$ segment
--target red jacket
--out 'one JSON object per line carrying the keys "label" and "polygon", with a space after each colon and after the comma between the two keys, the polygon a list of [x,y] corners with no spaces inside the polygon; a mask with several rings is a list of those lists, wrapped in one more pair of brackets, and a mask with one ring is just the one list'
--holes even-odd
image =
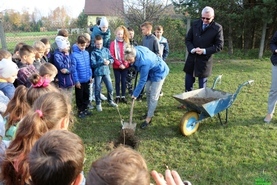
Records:
{"label": "red jacket", "polygon": [[[119,67],[122,63],[127,69],[129,67],[129,63],[128,62],[124,60],[124,42],[114,41],[112,41],[110,45],[110,52],[114,60],[113,64],[113,68],[115,69],[119,69]],[[115,46],[115,42],[117,42],[117,43],[119,47],[118,47],[120,51],[119,52],[120,57],[117,57],[121,59],[121,60],[116,59]]]}

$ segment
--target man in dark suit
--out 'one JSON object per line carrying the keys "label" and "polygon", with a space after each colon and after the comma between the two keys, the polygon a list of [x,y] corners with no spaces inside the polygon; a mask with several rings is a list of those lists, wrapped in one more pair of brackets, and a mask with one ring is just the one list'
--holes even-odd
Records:
{"label": "man in dark suit", "polygon": [[193,22],[191,27],[186,36],[185,43],[187,47],[189,54],[186,60],[185,65],[183,70],[186,73],[185,78],[185,90],[190,92],[193,88],[193,85],[195,81],[195,77],[198,77],[199,88],[203,88],[206,87],[207,79],[210,75],[212,70],[212,54],[213,54],[222,50],[224,42],[223,35],[223,31],[222,26],[214,21],[214,11],[212,7],[206,6],[202,11],[202,18]]}

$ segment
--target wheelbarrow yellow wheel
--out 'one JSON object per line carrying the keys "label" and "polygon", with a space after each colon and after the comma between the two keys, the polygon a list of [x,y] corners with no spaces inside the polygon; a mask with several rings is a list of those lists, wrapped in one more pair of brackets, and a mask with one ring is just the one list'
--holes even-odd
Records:
{"label": "wheelbarrow yellow wheel", "polygon": [[190,112],[185,113],[183,117],[182,118],[180,125],[180,129],[183,135],[188,136],[192,134],[197,131],[198,127],[199,127],[199,123],[197,123],[197,122],[199,118],[199,116],[197,112],[190,111]]}

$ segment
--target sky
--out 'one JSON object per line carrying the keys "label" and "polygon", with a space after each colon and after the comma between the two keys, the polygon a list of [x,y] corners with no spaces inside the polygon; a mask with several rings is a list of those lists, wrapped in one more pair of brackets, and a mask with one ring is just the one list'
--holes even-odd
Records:
{"label": "sky", "polygon": [[32,13],[35,8],[39,10],[40,11],[42,16],[47,16],[50,11],[52,11],[58,7],[65,7],[69,16],[72,17],[77,18],[84,8],[85,4],[85,0],[0,0],[0,12],[7,9],[13,9],[17,11],[21,12],[23,9],[29,11],[27,12]]}

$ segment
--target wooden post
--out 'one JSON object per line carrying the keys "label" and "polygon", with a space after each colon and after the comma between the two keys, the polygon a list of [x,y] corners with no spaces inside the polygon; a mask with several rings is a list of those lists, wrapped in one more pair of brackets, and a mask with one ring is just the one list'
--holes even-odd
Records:
{"label": "wooden post", "polygon": [[0,15],[0,35],[1,45],[3,49],[7,49],[6,39],[5,35],[2,21],[2,17]]}

